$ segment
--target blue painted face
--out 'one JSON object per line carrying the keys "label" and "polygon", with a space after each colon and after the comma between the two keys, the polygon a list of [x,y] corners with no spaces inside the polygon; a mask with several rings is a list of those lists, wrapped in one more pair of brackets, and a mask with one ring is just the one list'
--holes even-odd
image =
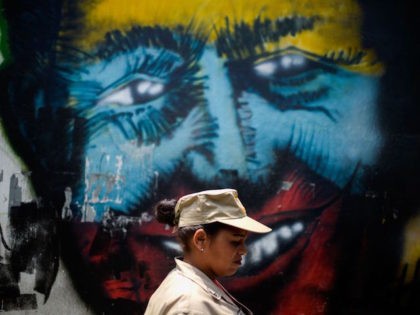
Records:
{"label": "blue painted face", "polygon": [[[86,141],[83,147],[83,173],[74,188],[73,202],[84,212],[87,208],[94,211],[97,221],[108,208],[128,213],[136,209],[173,178],[184,176],[205,187],[226,187],[236,185],[252,187],[280,187],[281,183],[274,171],[287,159],[292,158],[304,163],[314,172],[341,189],[350,184],[356,190],[366,168],[374,164],[382,144],[382,138],[377,118],[378,78],[351,72],[340,67],[330,60],[293,48],[266,55],[241,58],[230,56],[222,58],[218,47],[190,34],[177,34],[165,29],[145,30],[137,28],[109,44],[98,47],[95,58],[83,60],[77,64],[63,64],[72,70],[65,72],[70,97],[68,104],[85,123]],[[144,40],[146,31],[157,39],[154,44]]]}
{"label": "blue painted face", "polygon": [[[253,302],[257,313],[296,313],[297,306],[312,310],[314,305],[326,307],[329,292],[335,288],[337,262],[342,251],[337,225],[341,209],[352,193],[364,192],[363,183],[366,174],[377,161],[384,140],[378,119],[379,76],[360,73],[349,69],[364,69],[372,61],[350,43],[347,51],[336,51],[347,45],[345,33],[333,48],[329,39],[316,48],[317,39],[329,17],[319,17],[315,11],[309,15],[290,17],[283,12],[273,19],[237,20],[228,25],[214,26],[211,39],[195,22],[168,27],[133,24],[130,30],[112,30],[90,51],[82,51],[84,37],[69,27],[80,22],[77,11],[56,25],[58,34],[45,33],[46,48],[36,47],[40,52],[26,62],[16,62],[7,81],[8,124],[11,137],[32,173],[31,179],[37,192],[53,209],[55,221],[58,211],[66,222],[62,224],[63,258],[73,269],[72,277],[79,283],[93,286],[91,302],[98,301],[100,311],[120,302],[142,310],[150,296],[170,269],[173,256],[183,254],[170,229],[153,220],[152,206],[156,201],[206,189],[236,188],[248,214],[274,229],[268,235],[250,235],[248,242],[249,251],[238,273],[226,282],[230,291],[246,296],[259,292]],[[296,42],[314,30],[317,36],[303,38],[300,47],[286,46],[285,42]],[[25,50],[32,42],[20,48],[17,60],[28,60]],[[339,27],[354,19],[349,11]],[[323,51],[321,56],[312,51],[304,51],[304,46]],[[259,297],[269,300],[268,304],[259,303]],[[85,274],[94,275],[93,279],[86,279]]]}

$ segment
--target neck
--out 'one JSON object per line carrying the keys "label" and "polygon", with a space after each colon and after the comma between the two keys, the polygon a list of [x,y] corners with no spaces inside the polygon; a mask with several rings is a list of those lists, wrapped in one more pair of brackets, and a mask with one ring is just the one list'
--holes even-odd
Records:
{"label": "neck", "polygon": [[203,253],[199,253],[199,255],[196,255],[192,253],[185,254],[185,255],[183,260],[201,271],[205,274],[213,281],[215,281],[217,277],[207,265],[205,259],[202,254]]}

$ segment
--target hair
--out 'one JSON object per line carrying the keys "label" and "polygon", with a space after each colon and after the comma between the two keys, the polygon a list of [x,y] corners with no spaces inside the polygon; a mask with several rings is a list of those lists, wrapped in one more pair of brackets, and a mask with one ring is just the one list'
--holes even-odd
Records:
{"label": "hair", "polygon": [[179,218],[175,218],[175,207],[177,203],[177,199],[164,199],[155,204],[154,209],[154,213],[157,221],[161,223],[166,224],[172,227],[176,227],[177,237],[185,253],[190,251],[189,241],[197,230],[202,229],[207,233],[210,237],[215,235],[222,229],[226,228],[225,224],[218,222],[180,227],[177,227],[178,223]]}

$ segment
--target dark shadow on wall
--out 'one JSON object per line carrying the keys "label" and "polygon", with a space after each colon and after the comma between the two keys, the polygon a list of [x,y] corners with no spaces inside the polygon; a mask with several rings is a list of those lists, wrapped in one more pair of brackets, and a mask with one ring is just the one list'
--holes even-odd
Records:
{"label": "dark shadow on wall", "polygon": [[[340,261],[341,275],[332,299],[331,314],[416,314],[420,312],[420,252],[418,259],[410,262],[410,266],[402,260],[405,229],[412,219],[420,215],[420,166],[418,162],[420,158],[420,113],[419,98],[420,42],[417,30],[419,25],[413,1],[387,1],[361,0],[361,4],[366,17],[363,27],[363,39],[366,46],[374,48],[386,66],[386,72],[381,82],[380,119],[387,140],[378,168],[372,172],[365,196],[345,202],[347,208],[342,211],[340,228],[343,233],[346,252]],[[415,272],[408,273],[409,268]]]}

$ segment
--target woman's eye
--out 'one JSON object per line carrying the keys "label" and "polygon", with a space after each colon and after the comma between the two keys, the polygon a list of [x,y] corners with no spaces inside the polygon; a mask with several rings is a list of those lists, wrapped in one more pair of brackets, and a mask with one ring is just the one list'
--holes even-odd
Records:
{"label": "woman's eye", "polygon": [[126,106],[143,104],[159,97],[165,93],[165,83],[153,80],[143,79],[135,79],[126,84],[119,88],[107,94],[99,100],[98,105],[113,105]]}

